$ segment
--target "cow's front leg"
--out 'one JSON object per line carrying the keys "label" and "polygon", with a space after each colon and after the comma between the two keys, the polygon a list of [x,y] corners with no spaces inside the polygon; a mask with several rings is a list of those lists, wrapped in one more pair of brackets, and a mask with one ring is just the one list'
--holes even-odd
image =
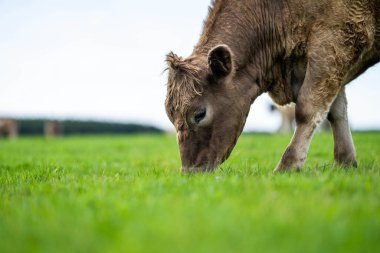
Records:
{"label": "cow's front leg", "polygon": [[334,139],[334,157],[336,165],[347,167],[353,166],[357,168],[356,153],[348,121],[347,112],[347,101],[345,92],[344,87],[335,100],[332,106],[328,115],[328,119],[330,122],[332,128]]}
{"label": "cow's front leg", "polygon": [[[292,140],[285,152],[275,171],[298,170],[303,167],[312,137],[317,126],[321,122],[325,119],[331,107],[341,90],[352,65],[361,53],[357,48],[356,42],[361,42],[356,37],[348,36],[344,30],[333,31],[328,27],[323,27],[323,24],[317,24],[312,30],[308,45],[308,52],[307,59],[308,61],[305,79],[298,93],[296,104],[296,130]],[[340,121],[336,126],[334,133],[344,124]],[[341,139],[338,133],[335,137]]]}
{"label": "cow's front leg", "polygon": [[[290,144],[289,144],[280,161],[275,171],[276,172],[298,170],[302,168],[306,159],[307,154],[312,137],[317,127],[326,117],[329,108],[323,107],[318,107],[306,105],[299,103],[296,106],[296,130]],[[304,109],[309,107],[309,109]]]}
{"label": "cow's front leg", "polygon": [[303,166],[306,158],[310,143],[316,128],[326,118],[331,106],[341,89],[342,85],[342,79],[338,76],[345,74],[329,66],[334,66],[335,61],[326,61],[325,59],[331,60],[331,57],[324,57],[320,54],[318,55],[311,54],[309,61],[304,82],[298,93],[296,104],[296,129],[293,137],[282,157],[275,171],[276,172],[294,170],[300,170]]}

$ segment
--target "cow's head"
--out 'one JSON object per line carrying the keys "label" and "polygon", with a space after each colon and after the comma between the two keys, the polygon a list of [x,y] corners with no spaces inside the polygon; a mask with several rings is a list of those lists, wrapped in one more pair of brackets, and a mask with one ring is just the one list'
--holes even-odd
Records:
{"label": "cow's head", "polygon": [[207,56],[195,55],[184,59],[172,53],[167,55],[167,61],[169,68],[169,78],[167,88],[166,109],[168,116],[175,127],[177,132],[177,137],[181,158],[183,172],[210,171],[227,159],[235,145],[245,123],[255,91],[253,82],[248,90],[245,84],[247,80],[238,77],[234,62],[234,57],[228,46],[220,45],[211,50]]}

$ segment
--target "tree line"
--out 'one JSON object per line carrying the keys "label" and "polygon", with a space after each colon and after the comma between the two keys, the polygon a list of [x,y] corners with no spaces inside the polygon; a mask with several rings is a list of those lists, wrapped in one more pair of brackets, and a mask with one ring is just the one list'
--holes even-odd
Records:
{"label": "tree line", "polygon": [[66,135],[99,134],[130,134],[153,133],[162,133],[163,131],[157,127],[146,125],[137,124],[115,123],[111,122],[89,121],[77,121],[73,120],[55,121],[50,121],[42,119],[21,119],[17,120],[18,134],[21,135],[43,135],[46,130],[46,122],[52,122],[56,125],[58,134]]}

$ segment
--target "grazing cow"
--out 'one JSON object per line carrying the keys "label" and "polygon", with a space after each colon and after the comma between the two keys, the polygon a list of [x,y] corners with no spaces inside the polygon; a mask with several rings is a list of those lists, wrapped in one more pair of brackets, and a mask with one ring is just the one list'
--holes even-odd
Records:
{"label": "grazing cow", "polygon": [[0,119],[0,137],[2,136],[14,139],[18,137],[18,126],[16,121],[12,119]]}
{"label": "grazing cow", "polygon": [[44,133],[45,137],[50,138],[52,138],[60,136],[62,131],[60,122],[54,121],[46,121],[44,124]]}
{"label": "grazing cow", "polygon": [[169,118],[175,126],[182,163],[182,172],[210,171],[227,159],[243,129],[251,105],[259,95],[267,91],[276,104],[283,105],[293,102],[296,104],[296,129],[293,137],[275,171],[297,170],[302,169],[315,128],[327,117],[331,124],[334,137],[334,154],[336,163],[345,166],[357,166],[356,154],[347,120],[347,104],[345,92],[345,85],[357,77],[380,60],[380,0],[272,0],[215,0],[212,5],[201,36],[191,55],[186,58],[179,57],[173,53],[169,53],[166,60],[169,67],[166,104],[166,110]]}
{"label": "grazing cow", "polygon": [[273,105],[270,106],[270,111],[273,112],[277,112],[280,114],[281,120],[281,124],[279,128],[277,129],[277,133],[286,134],[287,134],[293,131],[295,119],[295,107],[292,103],[292,105],[283,106]]}

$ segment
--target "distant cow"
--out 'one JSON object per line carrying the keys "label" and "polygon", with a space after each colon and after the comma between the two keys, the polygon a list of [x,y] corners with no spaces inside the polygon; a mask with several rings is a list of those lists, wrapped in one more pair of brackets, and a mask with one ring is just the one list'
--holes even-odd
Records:
{"label": "distant cow", "polygon": [[[292,105],[281,106],[275,105],[271,105],[270,107],[270,111],[273,112],[277,112],[280,114],[281,120],[281,124],[279,128],[277,129],[277,133],[286,134],[290,133],[294,130],[295,126],[296,117],[295,114],[295,104],[290,104]],[[318,128],[319,131],[329,131],[330,129],[330,125],[328,121],[324,120],[320,125]]]}
{"label": "distant cow", "polygon": [[191,55],[186,58],[179,57],[172,52],[167,55],[169,70],[166,104],[166,111],[176,129],[183,171],[201,171],[212,170],[228,158],[242,132],[251,104],[263,93],[268,92],[276,104],[283,105],[296,102],[296,131],[275,171],[297,170],[303,167],[312,137],[317,126],[327,117],[331,124],[334,137],[334,153],[336,163],[345,166],[356,166],[356,155],[347,119],[347,104],[345,90],[346,85],[380,60],[380,0],[215,0],[212,5],[201,36]]}
{"label": "distant cow", "polygon": [[18,126],[16,121],[12,119],[0,119],[0,137],[3,136],[1,137],[17,138],[18,136]]}
{"label": "distant cow", "polygon": [[53,137],[57,137],[61,135],[62,134],[62,130],[61,125],[59,122],[55,121],[46,121],[44,124],[44,133],[45,137],[51,138]]}
{"label": "distant cow", "polygon": [[270,111],[273,112],[277,112],[280,114],[281,120],[281,124],[276,133],[280,133],[284,134],[292,132],[294,128],[295,118],[295,106],[291,105],[285,106],[270,105]]}

